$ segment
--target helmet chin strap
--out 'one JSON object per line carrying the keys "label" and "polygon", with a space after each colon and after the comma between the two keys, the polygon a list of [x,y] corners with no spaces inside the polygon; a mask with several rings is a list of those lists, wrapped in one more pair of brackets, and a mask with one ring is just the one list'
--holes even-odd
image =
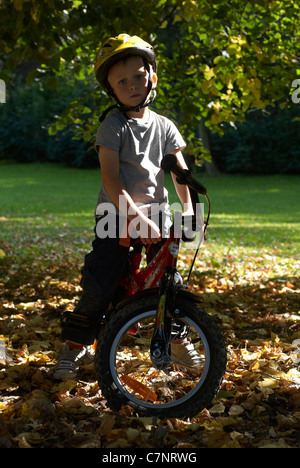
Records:
{"label": "helmet chin strap", "polygon": [[147,107],[148,106],[154,101],[156,94],[155,90],[151,90],[153,96],[149,98],[149,93],[146,98],[146,99],[141,102],[138,106],[128,107],[124,106],[118,99],[117,97],[112,94],[110,95],[116,100],[117,104],[115,104],[106,109],[102,114],[99,119],[100,123],[103,122],[110,111],[115,108],[120,110],[122,113],[133,112],[138,112],[143,108]]}

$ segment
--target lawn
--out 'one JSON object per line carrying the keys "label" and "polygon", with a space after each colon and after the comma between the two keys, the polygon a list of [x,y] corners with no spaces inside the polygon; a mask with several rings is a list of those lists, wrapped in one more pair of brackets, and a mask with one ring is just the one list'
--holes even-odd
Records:
{"label": "lawn", "polygon": [[[61,247],[64,252],[71,251],[66,261],[70,260],[76,263],[90,247],[93,236],[94,210],[101,179],[100,170],[81,170],[49,164],[2,165],[0,167],[0,218],[1,226],[0,239],[3,251],[8,255],[22,259],[43,255],[47,258],[51,252],[59,254]],[[277,176],[226,176],[213,178],[202,176],[201,181],[207,186],[211,204],[211,215],[207,241],[199,255],[208,264],[212,261],[215,266],[228,264],[228,256],[238,257],[241,264],[247,262],[247,257],[267,255],[276,258],[277,267],[282,267],[284,272],[295,276],[299,259],[300,235],[300,212],[299,201],[300,189],[300,176]],[[166,177],[166,184],[170,193],[170,202],[178,201],[170,177]],[[284,266],[288,262],[288,273]]]}
{"label": "lawn", "polygon": [[[73,307],[80,295],[80,272],[84,256],[89,250],[93,238],[94,210],[101,181],[100,170],[80,170],[52,164],[0,164],[0,339],[5,343],[13,362],[0,361],[0,408],[1,446],[22,447],[98,447],[101,439],[101,447],[142,447],[146,440],[149,447],[198,447],[299,447],[299,398],[300,378],[297,342],[300,338],[299,283],[300,176],[224,176],[218,177],[198,176],[206,187],[211,201],[211,215],[207,240],[200,249],[189,288],[201,295],[204,308],[218,321],[226,341],[228,353],[228,367],[221,393],[208,409],[185,423],[179,421],[133,422],[130,413],[104,414],[105,403],[90,369],[83,370],[78,382],[54,385],[49,376],[61,345],[59,318],[66,307]],[[186,277],[194,252],[183,243],[178,266]],[[170,202],[178,201],[168,176],[165,182],[170,191]],[[134,428],[135,440],[128,428],[132,423]],[[6,425],[1,427],[1,417]]]}

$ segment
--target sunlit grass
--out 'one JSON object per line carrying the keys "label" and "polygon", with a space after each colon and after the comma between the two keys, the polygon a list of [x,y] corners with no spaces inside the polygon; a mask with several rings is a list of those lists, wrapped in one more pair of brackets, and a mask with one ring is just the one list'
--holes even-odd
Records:
{"label": "sunlit grass", "polygon": [[[279,273],[296,275],[299,264],[300,236],[300,210],[299,206],[300,184],[300,176],[226,176],[213,178],[201,175],[197,177],[206,185],[211,202],[211,215],[206,242],[200,251],[196,265],[196,270],[206,271],[211,268],[220,275],[227,276],[234,267],[242,277],[252,261],[253,270],[273,258],[277,258],[270,272],[271,276]],[[85,253],[89,250],[93,239],[94,211],[101,180],[100,169],[82,170],[49,164],[1,164],[0,169],[0,247],[8,257],[19,257],[19,262],[32,261],[32,257],[43,259],[55,255],[55,251],[63,251],[66,259],[73,262],[75,271],[81,264]],[[171,179],[168,175],[165,182],[170,194],[170,203],[178,201]],[[189,260],[193,254],[184,245],[180,257]],[[183,267],[188,269],[188,260]],[[239,269],[237,262],[241,264]]]}

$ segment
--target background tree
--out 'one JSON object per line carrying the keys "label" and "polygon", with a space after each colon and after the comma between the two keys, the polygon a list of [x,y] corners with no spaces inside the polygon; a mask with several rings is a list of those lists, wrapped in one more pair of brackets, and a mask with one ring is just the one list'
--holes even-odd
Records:
{"label": "background tree", "polygon": [[51,128],[52,133],[71,125],[79,138],[90,141],[98,124],[97,115],[109,102],[94,79],[93,65],[98,44],[108,37],[123,32],[139,35],[153,44],[159,56],[159,80],[158,95],[155,102],[157,109],[176,119],[189,143],[188,152],[197,158],[205,153],[200,136],[205,142],[205,131],[224,133],[225,125],[243,121],[248,111],[257,108],[268,111],[270,107],[278,105],[282,108],[293,105],[291,99],[292,83],[299,73],[299,5],[291,0],[280,1],[276,0],[243,1],[237,0],[179,0],[126,0],[119,2],[104,0],[100,2],[72,0],[3,0],[0,6],[0,37],[2,45],[2,71],[0,77],[7,82],[12,71],[24,60],[34,61],[36,67],[27,74],[27,83],[41,79],[45,85],[59,91],[59,77],[65,75],[72,84],[80,80],[85,92],[69,104]]}

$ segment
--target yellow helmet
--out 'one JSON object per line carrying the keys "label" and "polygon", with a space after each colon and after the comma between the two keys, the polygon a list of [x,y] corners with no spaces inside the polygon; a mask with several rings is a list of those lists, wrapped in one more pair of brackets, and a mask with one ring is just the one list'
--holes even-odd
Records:
{"label": "yellow helmet", "polygon": [[137,36],[131,36],[124,33],[114,37],[112,37],[105,41],[96,54],[95,70],[96,78],[105,90],[107,87],[107,78],[109,70],[113,64],[117,62],[121,58],[132,55],[137,55],[142,57],[146,63],[151,65],[155,73],[156,71],[156,56],[153,47],[142,39]]}

